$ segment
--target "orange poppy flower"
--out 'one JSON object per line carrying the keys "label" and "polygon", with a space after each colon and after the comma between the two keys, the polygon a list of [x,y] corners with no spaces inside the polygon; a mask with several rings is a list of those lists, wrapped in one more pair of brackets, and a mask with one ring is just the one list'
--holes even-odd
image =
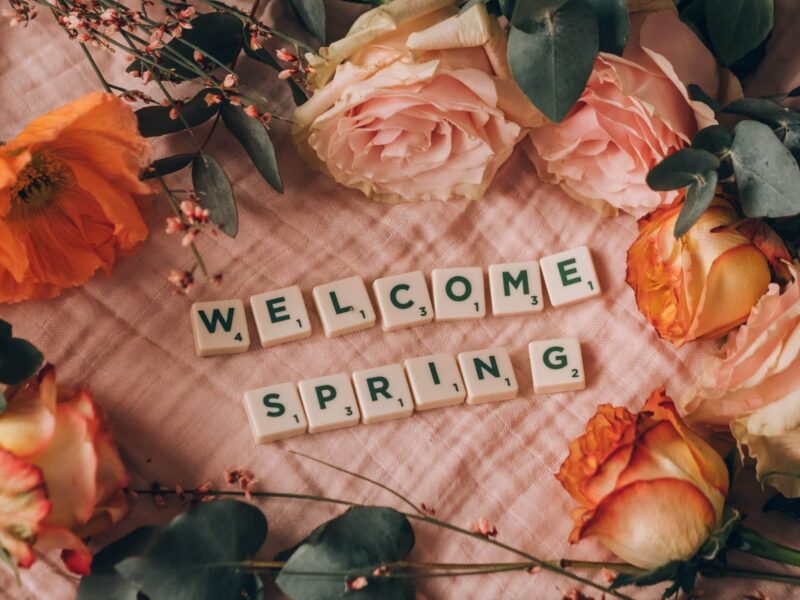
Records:
{"label": "orange poppy flower", "polygon": [[150,147],[139,133],[133,112],[122,100],[110,94],[92,93],[32,121],[16,138],[0,147],[0,302],[53,298],[64,288],[84,284],[100,267],[109,274],[119,252],[132,249],[147,237],[148,231],[136,203],[137,196],[149,194],[149,187],[138,179],[141,170],[150,162]]}

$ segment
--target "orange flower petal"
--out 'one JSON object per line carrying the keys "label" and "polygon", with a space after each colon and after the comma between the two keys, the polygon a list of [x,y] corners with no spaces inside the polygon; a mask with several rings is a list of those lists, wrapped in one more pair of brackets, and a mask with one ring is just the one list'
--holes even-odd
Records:
{"label": "orange flower petal", "polygon": [[52,511],[46,522],[50,526],[64,527],[70,529],[81,525],[88,521],[93,512],[96,498],[96,483],[97,459],[89,423],[85,417],[73,408],[64,404],[58,404],[56,411],[56,429],[52,441],[43,452],[35,457],[34,463],[42,469],[52,504]]}
{"label": "orange flower petal", "polygon": [[23,567],[28,567],[34,562],[34,556],[31,548],[40,529],[41,522],[49,513],[51,506],[46,493],[41,470],[33,465],[18,458],[4,450],[0,450],[0,545]]}
{"label": "orange flower petal", "polygon": [[61,558],[70,571],[82,576],[90,576],[92,556],[88,548],[79,537],[67,529],[59,527],[47,526],[42,528],[37,543],[37,548],[44,550],[61,550]]}
{"label": "orange flower petal", "polygon": [[9,451],[19,457],[26,457],[40,452],[52,439],[55,427],[56,386],[55,381],[55,369],[46,366],[38,383],[28,383],[10,398],[6,411],[0,414],[0,447]]}
{"label": "orange flower petal", "polygon": [[713,507],[705,495],[692,484],[682,480],[665,478],[633,483],[612,493],[582,522],[576,524],[577,539],[596,537],[610,550],[623,560],[645,569],[653,569],[673,560],[684,560],[693,556],[708,537],[716,524],[716,515]]}

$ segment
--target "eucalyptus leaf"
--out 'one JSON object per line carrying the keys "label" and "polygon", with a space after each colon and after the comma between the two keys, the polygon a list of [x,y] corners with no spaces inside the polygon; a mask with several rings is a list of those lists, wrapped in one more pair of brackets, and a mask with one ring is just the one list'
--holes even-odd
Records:
{"label": "eucalyptus leaf", "polygon": [[708,32],[716,54],[726,66],[730,66],[764,41],[773,28],[774,16],[774,0],[705,0],[705,20]]}
{"label": "eucalyptus leaf", "polygon": [[148,106],[135,111],[139,130],[144,137],[151,137],[164,135],[181,131],[186,129],[185,120],[192,127],[202,124],[216,114],[220,108],[220,104],[214,104],[208,105],[205,100],[206,95],[215,92],[214,88],[205,88],[177,109],[183,118],[177,117],[173,119],[170,114],[172,110],[172,106]]}
{"label": "eucalyptus leaf", "polygon": [[35,375],[44,362],[44,358],[41,352],[28,341],[11,336],[11,326],[2,321],[3,325],[0,337],[0,383],[14,385],[24,382]]}
{"label": "eucalyptus leaf", "polygon": [[674,233],[675,237],[679,238],[686,234],[708,208],[714,197],[716,188],[718,181],[718,175],[716,171],[710,170],[703,174],[701,181],[696,181],[689,185],[682,209],[676,222]]}
{"label": "eucalyptus leaf", "polygon": [[326,43],[326,16],[324,0],[289,0],[292,7],[305,28],[323,45]]}
{"label": "eucalyptus leaf", "polygon": [[4,391],[1,387],[0,390],[0,415],[2,415],[7,409],[7,399],[5,395]]}
{"label": "eucalyptus leaf", "polygon": [[1,319],[0,320],[0,338],[6,338],[12,336],[12,328],[11,324]]}
{"label": "eucalyptus leaf", "polygon": [[[265,48],[252,49],[249,44],[244,44],[244,50],[246,55],[253,59],[268,65],[277,71],[283,70],[283,68],[277,60]],[[307,95],[296,81],[292,77],[285,80],[290,87],[295,105],[299,106],[305,103],[308,99]]]}
{"label": "eucalyptus leaf", "polygon": [[800,125],[792,125],[787,127],[783,135],[783,143],[792,153],[796,161],[800,161]]}
{"label": "eucalyptus leaf", "polygon": [[203,207],[208,209],[210,220],[217,225],[222,232],[231,237],[235,237],[238,230],[238,214],[230,184],[222,168],[216,160],[207,153],[201,153],[192,161],[192,180],[195,191]]}
{"label": "eucalyptus leaf", "polygon": [[800,168],[790,152],[767,125],[753,121],[746,120],[738,123],[735,129],[735,136],[730,153],[743,212],[748,217],[785,217],[800,213]]}
{"label": "eucalyptus leaf", "polygon": [[598,21],[599,33],[599,47],[600,51],[616,54],[621,56],[629,37],[630,21],[626,0],[588,0],[594,11]]}
{"label": "eucalyptus leaf", "polygon": [[222,119],[228,129],[237,139],[250,157],[260,174],[269,184],[275,190],[282,193],[283,187],[279,172],[274,148],[266,129],[258,119],[248,116],[240,106],[226,105],[222,111]]}
{"label": "eucalyptus leaf", "polygon": [[[160,68],[155,68],[155,74],[162,79],[171,79],[173,74],[182,79],[193,79],[199,76],[195,71],[187,67],[185,63],[194,64],[194,45],[207,57],[212,57],[222,64],[227,65],[231,64],[243,46],[242,21],[231,14],[218,12],[211,12],[200,15],[191,21],[192,28],[183,30],[181,37],[172,38],[166,45],[166,49],[161,49],[161,58],[158,64]],[[152,70],[151,66],[139,60],[135,60],[127,68],[127,72]],[[164,73],[164,69],[171,73]]]}
{"label": "eucalyptus leaf", "polygon": [[145,171],[142,177],[144,180],[166,175],[181,170],[190,164],[198,154],[196,153],[190,153],[188,154],[179,154],[155,160]]}
{"label": "eucalyptus leaf", "polygon": [[120,539],[106,546],[93,556],[91,574],[82,578],[79,585],[77,600],[135,600],[142,597],[137,587],[115,570],[115,566],[124,559],[144,553],[156,535],[159,528],[149,526],[136,529]]}
{"label": "eucalyptus leaf", "polygon": [[515,13],[515,23],[510,30],[508,44],[508,56],[512,74],[516,82],[532,103],[552,121],[559,122],[567,115],[584,90],[599,48],[597,19],[591,6],[583,0],[575,0],[566,4],[555,12],[546,12],[544,17],[537,20],[532,18],[526,19],[518,18],[522,4],[518,4]]}
{"label": "eucalyptus leaf", "polygon": [[773,101],[759,98],[740,98],[732,102],[723,108],[722,112],[748,117],[767,124],[776,129],[800,124],[800,114]]}
{"label": "eucalyptus leaf", "polygon": [[653,190],[664,191],[678,189],[702,180],[707,172],[716,170],[720,164],[719,159],[713,154],[705,150],[689,148],[684,148],[668,156],[653,168],[647,175],[646,182]]}
{"label": "eucalyptus leaf", "polygon": [[712,125],[702,129],[696,133],[691,142],[691,147],[695,149],[705,150],[719,157],[727,154],[733,142],[733,135],[726,127],[719,125]]}
{"label": "eucalyptus leaf", "polygon": [[115,569],[153,600],[241,600],[255,595],[258,583],[255,576],[224,564],[251,560],[262,546],[267,534],[267,520],[259,509],[247,503],[230,500],[220,500],[197,505],[174,519],[157,533],[148,547],[140,556],[122,559]]}
{"label": "eucalyptus leaf", "polygon": [[394,509],[370,506],[360,506],[352,508],[340,516],[317,528],[291,555],[277,579],[278,587],[291,598],[306,600],[327,600],[342,597],[345,577],[351,580],[359,576],[367,577],[367,585],[361,590],[347,590],[346,597],[381,600],[414,600],[415,588],[412,578],[394,578],[373,575],[373,571],[380,566],[402,560],[411,550],[414,544],[414,533],[410,523],[406,517]]}

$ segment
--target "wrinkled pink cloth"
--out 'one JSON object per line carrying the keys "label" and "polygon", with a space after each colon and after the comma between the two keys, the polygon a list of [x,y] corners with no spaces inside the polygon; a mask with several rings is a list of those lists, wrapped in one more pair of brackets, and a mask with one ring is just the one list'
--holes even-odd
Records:
{"label": "wrinkled pink cloth", "polygon": [[[247,354],[201,360],[194,355],[188,312],[190,300],[173,296],[166,278],[169,268],[191,264],[178,239],[163,234],[167,207],[155,201],[146,217],[153,233],[141,252],[120,262],[110,279],[102,275],[52,301],[0,307],[0,317],[13,323],[16,334],[34,341],[58,367],[61,383],[86,383],[107,414],[137,488],[154,481],[191,487],[209,479],[222,486],[224,469],[241,465],[255,471],[260,489],[317,494],[400,507],[395,498],[367,484],[288,454],[291,449],[329,460],[392,486],[415,501],[434,506],[438,516],[463,526],[483,516],[497,527],[500,540],[545,558],[611,559],[593,540],[569,547],[572,501],[553,478],[571,440],[579,434],[598,403],[609,402],[638,409],[653,388],[666,382],[669,393],[678,398],[700,370],[700,360],[710,346],[690,345],[678,351],[660,340],[635,309],[633,294],[624,283],[625,253],[637,230],[630,216],[606,221],[553,187],[537,182],[518,148],[482,201],[390,206],[370,202],[305,167],[294,153],[286,130],[277,125],[273,133],[287,192],[282,196],[271,191],[227,134],[220,132],[210,146],[232,179],[241,222],[238,238],[200,242],[212,271],[226,274],[222,286],[198,289],[196,299],[239,298],[292,284],[300,285],[312,315],[313,335],[308,339],[264,350],[255,342]],[[379,327],[331,340],[324,338],[309,295],[312,286],[358,273],[367,280],[412,270],[532,259],[585,243],[591,247],[604,291],[600,299],[527,317],[491,318],[470,322],[436,323],[395,333],[383,333]],[[474,407],[462,406],[415,414],[409,419],[303,437],[262,446],[254,444],[240,400],[246,388],[393,363],[412,356],[497,346],[508,347],[521,386],[518,400]],[[0,139],[10,139],[30,118],[98,87],[76,44],[65,39],[44,14],[26,30],[0,28]],[[551,574],[511,574],[420,582],[419,598],[528,598],[557,599],[575,585]],[[582,392],[534,396],[526,348],[529,340],[576,335],[582,342],[589,387]],[[264,558],[300,539],[320,522],[341,512],[332,506],[273,500],[260,503],[271,523]],[[412,556],[416,561],[475,562],[515,560],[509,553],[458,535],[420,526]],[[0,568],[0,598],[66,600],[75,597],[76,581],[61,576],[57,556],[47,555],[23,574],[20,588],[6,568]],[[93,542],[95,548],[142,524],[167,521],[177,509],[156,509],[147,497],[137,499],[130,520]],[[745,581],[700,581],[709,598],[735,598],[756,588],[775,599],[790,596],[784,587]],[[758,489],[747,490],[753,526],[762,526]],[[776,536],[796,526],[773,515],[763,527]],[[629,591],[636,598],[658,598],[662,588]],[[248,64],[244,80],[271,71]],[[173,153],[178,145],[156,144],[159,157]],[[781,61],[779,72],[797,78],[800,60],[790,72]],[[281,91],[282,113],[290,114],[290,97]],[[800,20],[793,13],[794,35],[800,34]],[[101,56],[104,67],[122,58]],[[121,68],[107,70],[122,82]]]}

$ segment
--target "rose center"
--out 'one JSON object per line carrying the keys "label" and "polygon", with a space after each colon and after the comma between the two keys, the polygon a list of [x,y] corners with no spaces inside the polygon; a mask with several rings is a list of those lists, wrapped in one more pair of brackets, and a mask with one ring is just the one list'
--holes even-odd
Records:
{"label": "rose center", "polygon": [[30,161],[18,175],[16,183],[11,190],[11,207],[10,218],[22,220],[36,215],[48,209],[57,201],[59,194],[72,185],[74,181],[74,176],[68,165],[63,161],[43,152],[36,152],[32,157]]}

